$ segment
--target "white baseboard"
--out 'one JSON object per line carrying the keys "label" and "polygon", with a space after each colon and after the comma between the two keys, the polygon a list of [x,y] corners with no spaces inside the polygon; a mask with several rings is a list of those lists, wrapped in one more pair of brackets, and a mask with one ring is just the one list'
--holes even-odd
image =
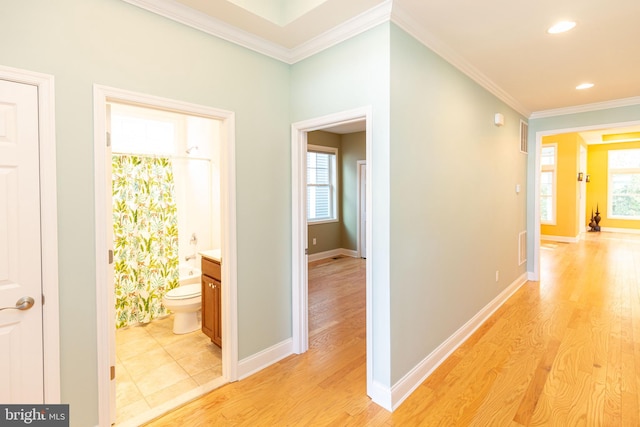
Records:
{"label": "white baseboard", "polygon": [[556,242],[569,243],[575,243],[579,242],[580,238],[580,235],[576,236],[577,237],[561,236],[545,235],[541,235],[541,240],[556,241]]}
{"label": "white baseboard", "polygon": [[334,257],[342,255],[352,257],[357,257],[357,251],[341,248],[326,251],[308,255],[308,261],[310,262]]}
{"label": "white baseboard", "polygon": [[640,234],[640,229],[633,229],[619,228],[601,227],[601,232],[621,233],[636,234]]}
{"label": "white baseboard", "polygon": [[370,396],[373,402],[390,412],[394,411],[393,410],[392,394],[390,391],[389,387],[385,386],[374,380],[370,388]]}
{"label": "white baseboard", "polygon": [[524,273],[511,284],[472,318],[395,384],[390,389],[380,386],[376,389],[376,383],[372,389],[376,396],[371,396],[376,403],[390,411],[394,410],[441,364],[483,324],[500,307],[523,285],[527,282],[527,273]]}
{"label": "white baseboard", "polygon": [[279,361],[292,354],[293,354],[293,342],[292,337],[284,341],[239,361],[237,369],[238,371],[238,379],[241,380]]}

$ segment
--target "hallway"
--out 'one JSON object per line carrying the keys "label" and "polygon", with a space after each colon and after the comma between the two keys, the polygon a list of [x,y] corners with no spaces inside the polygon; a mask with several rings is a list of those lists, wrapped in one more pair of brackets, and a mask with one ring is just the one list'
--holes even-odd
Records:
{"label": "hallway", "polygon": [[[576,244],[541,242],[542,282],[528,282],[457,350],[392,414],[373,404],[365,394],[364,261],[346,258],[310,264],[310,351],[302,355],[293,355],[245,380],[225,386],[153,422],[151,426],[269,425],[438,426],[633,425],[639,425],[640,355],[640,235],[603,233],[587,233],[585,239]],[[342,276],[344,281],[331,281]]]}

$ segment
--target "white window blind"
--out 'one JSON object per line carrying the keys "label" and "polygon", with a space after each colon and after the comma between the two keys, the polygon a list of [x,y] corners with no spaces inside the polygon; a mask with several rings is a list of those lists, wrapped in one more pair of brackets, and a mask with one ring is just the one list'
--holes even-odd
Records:
{"label": "white window blind", "polygon": [[337,192],[336,177],[337,179],[336,167],[337,149],[329,147],[309,146],[307,153],[307,218],[308,222],[324,222],[337,220]]}

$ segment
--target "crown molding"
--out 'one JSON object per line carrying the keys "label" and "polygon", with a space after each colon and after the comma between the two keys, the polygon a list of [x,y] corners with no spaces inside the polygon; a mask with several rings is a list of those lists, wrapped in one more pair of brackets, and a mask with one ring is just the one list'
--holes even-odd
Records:
{"label": "crown molding", "polygon": [[631,98],[626,98],[608,101],[594,103],[562,108],[538,111],[531,114],[529,119],[536,119],[552,117],[556,116],[581,113],[629,106],[640,105],[640,97],[629,97]]}
{"label": "crown molding", "polygon": [[391,19],[393,0],[385,0],[384,2],[354,17],[316,37],[292,49],[289,64],[293,64],[331,47],[366,31],[374,27]]}
{"label": "crown molding", "polygon": [[431,34],[422,27],[412,18],[410,14],[396,4],[395,3],[390,20],[452,65],[509,106],[527,118],[531,112],[510,95],[491,80],[459,55],[452,49]]}
{"label": "crown molding", "polygon": [[298,46],[293,49],[289,49],[231,25],[227,23],[186,6],[174,0],[122,0],[125,2],[214,36],[225,40],[291,65],[359,34],[373,27],[390,19],[393,0],[386,0],[382,3]]}
{"label": "crown molding", "polygon": [[125,2],[172,20],[254,51],[284,62],[288,62],[291,55],[290,50],[226,23],[220,20],[186,6],[174,0],[122,0]]}

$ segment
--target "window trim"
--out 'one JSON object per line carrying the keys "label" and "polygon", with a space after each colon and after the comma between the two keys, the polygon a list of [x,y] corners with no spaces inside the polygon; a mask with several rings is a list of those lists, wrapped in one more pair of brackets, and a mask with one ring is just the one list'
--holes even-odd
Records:
{"label": "window trim", "polygon": [[[318,153],[333,154],[335,157],[335,169],[332,174],[334,179],[330,189],[332,196],[333,208],[333,218],[328,219],[310,220],[308,216],[308,212],[306,212],[307,225],[317,225],[331,223],[336,223],[340,221],[339,197],[339,149],[335,147],[307,144],[307,153],[312,152]],[[305,186],[308,194],[308,181]],[[305,163],[307,158],[305,153]],[[305,168],[309,168],[307,164]]]}
{"label": "window trim", "polygon": [[[549,225],[553,226],[557,225],[557,179],[558,171],[557,173],[558,155],[558,143],[548,143],[541,145],[541,154],[540,156],[542,160],[542,148],[549,147],[553,147],[554,151],[554,165],[541,165],[540,176],[542,176],[542,172],[552,172],[553,176],[551,201],[552,203],[551,210],[551,220],[545,221],[540,217],[540,225]],[[542,198],[542,193],[540,190],[540,198]],[[539,205],[543,206],[540,200]]]}
{"label": "window trim", "polygon": [[624,151],[635,151],[640,152],[640,148],[626,148],[622,149],[608,150],[607,153],[607,218],[611,219],[636,221],[640,219],[640,215],[632,216],[617,215],[613,213],[613,175],[620,174],[636,174],[640,175],[640,167],[634,168],[625,167],[623,168],[612,168],[610,162],[610,154],[613,150],[617,152]]}

